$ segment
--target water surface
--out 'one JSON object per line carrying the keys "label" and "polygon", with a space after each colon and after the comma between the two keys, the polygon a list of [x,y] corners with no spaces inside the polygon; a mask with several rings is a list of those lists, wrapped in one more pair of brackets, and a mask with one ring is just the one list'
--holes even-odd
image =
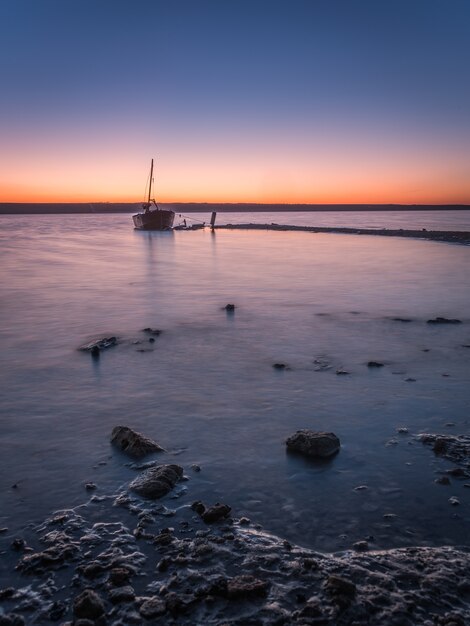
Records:
{"label": "water surface", "polygon": [[[370,536],[373,547],[456,544],[468,541],[470,489],[454,478],[450,488],[433,482],[449,465],[412,437],[418,431],[468,433],[468,392],[470,341],[469,249],[461,246],[406,239],[292,232],[243,231],[151,233],[133,231],[128,215],[2,216],[0,222],[2,381],[0,460],[0,526],[10,527],[6,541],[31,520],[39,520],[53,510],[86,501],[85,481],[94,480],[100,493],[112,492],[134,475],[125,458],[109,446],[109,434],[115,424],[127,424],[158,440],[169,452],[161,460],[183,464],[190,478],[187,495],[167,506],[182,506],[198,499],[229,502],[237,516],[244,515],[286,538],[321,550],[340,550]],[[343,443],[335,459],[319,464],[285,454],[284,438],[300,427],[336,432]],[[103,353],[97,362],[76,348],[87,341],[107,334],[120,337],[120,345]],[[434,316],[459,317],[464,323],[457,326],[430,326],[424,322]],[[164,330],[152,345],[141,329],[149,326]],[[227,315],[222,307],[229,302],[237,304],[235,315]],[[385,363],[375,371],[365,365],[372,359]],[[289,364],[288,371],[274,371],[275,361]],[[461,500],[459,508],[448,505],[453,494]],[[408,426],[410,435],[397,435],[397,427]],[[199,475],[189,469],[193,462],[202,466]],[[413,319],[408,323],[393,321],[393,316]],[[392,520],[382,517],[390,512],[398,516]],[[337,376],[338,367],[350,374]]]}

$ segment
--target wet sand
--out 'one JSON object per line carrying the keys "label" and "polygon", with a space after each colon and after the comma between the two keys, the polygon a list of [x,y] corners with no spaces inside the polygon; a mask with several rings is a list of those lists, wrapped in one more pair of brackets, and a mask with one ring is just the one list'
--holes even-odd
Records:
{"label": "wet sand", "polygon": [[470,245],[470,232],[466,231],[442,231],[390,229],[372,229],[337,227],[317,227],[271,224],[258,224],[251,223],[247,224],[238,224],[216,225],[215,229],[263,230],[286,231],[301,231],[317,233],[327,233],[346,234],[369,235],[395,237],[415,238],[436,241],[461,244],[466,245]]}

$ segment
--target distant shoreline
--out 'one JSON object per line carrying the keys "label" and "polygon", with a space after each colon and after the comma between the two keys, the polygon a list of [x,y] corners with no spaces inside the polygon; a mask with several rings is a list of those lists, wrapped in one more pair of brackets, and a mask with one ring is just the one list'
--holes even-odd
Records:
{"label": "distant shoreline", "polygon": [[300,231],[318,233],[352,234],[359,235],[368,235],[413,238],[442,242],[453,243],[464,245],[470,245],[470,232],[466,231],[436,231],[423,229],[419,230],[391,229],[372,229],[340,227],[319,227],[267,224],[238,224],[234,225],[229,224],[225,225],[217,225],[214,227],[218,230],[226,229],[227,230],[263,230],[286,231]]}
{"label": "distant shoreline", "polygon": [[[213,211],[224,213],[283,212],[377,212],[398,211],[402,212],[429,211],[463,211],[470,210],[470,204],[443,204],[439,205],[419,204],[406,205],[400,204],[274,204],[240,203],[161,203],[160,206],[171,209],[178,213],[209,213]],[[140,210],[142,203],[92,203],[0,203],[0,215],[39,214],[86,214],[129,213]]]}

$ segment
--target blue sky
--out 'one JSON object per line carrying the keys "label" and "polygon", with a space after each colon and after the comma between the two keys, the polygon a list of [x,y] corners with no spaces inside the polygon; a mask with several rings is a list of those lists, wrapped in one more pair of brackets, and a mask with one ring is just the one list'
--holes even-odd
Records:
{"label": "blue sky", "polygon": [[[328,0],[252,1],[179,0],[0,0],[0,138],[0,201],[25,198],[104,199],[112,183],[114,196],[130,199],[151,156],[158,155],[164,200],[180,200],[303,201],[353,201],[470,201],[470,29],[470,2],[463,0]],[[29,182],[21,176],[27,166]]]}

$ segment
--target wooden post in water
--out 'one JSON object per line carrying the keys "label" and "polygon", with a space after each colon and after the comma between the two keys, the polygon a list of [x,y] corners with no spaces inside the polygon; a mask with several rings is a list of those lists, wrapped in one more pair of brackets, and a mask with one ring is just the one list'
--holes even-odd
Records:
{"label": "wooden post in water", "polygon": [[215,223],[216,219],[216,212],[212,212],[211,216],[210,225],[212,230],[214,230]]}

